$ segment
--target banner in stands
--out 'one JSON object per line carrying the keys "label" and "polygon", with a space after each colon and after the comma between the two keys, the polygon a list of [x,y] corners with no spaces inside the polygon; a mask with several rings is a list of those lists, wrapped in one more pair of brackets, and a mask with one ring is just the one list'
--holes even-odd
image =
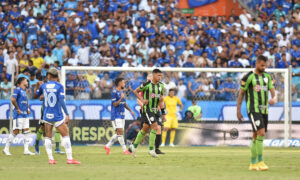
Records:
{"label": "banner in stands", "polygon": [[188,0],[189,6],[191,8],[198,7],[213,3],[219,0]]}
{"label": "banner in stands", "polygon": [[[71,100],[67,102],[67,108],[70,115],[70,119],[83,120],[105,120],[110,119],[111,105],[111,100],[90,100],[86,101],[78,100]],[[232,101],[199,101],[198,104],[202,109],[202,120],[213,121],[237,121],[236,114],[236,102]],[[269,120],[274,121],[283,121],[284,115],[283,104],[278,103],[277,105],[269,108]],[[30,118],[38,120],[41,116],[41,102],[34,100],[33,101],[29,101],[30,107],[32,113]],[[0,119],[9,119],[9,112],[10,102],[7,100],[0,100],[0,111],[5,113],[0,113]],[[292,116],[292,121],[300,121],[300,103],[298,102],[293,103]],[[191,101],[187,100],[182,100],[184,107],[183,111],[178,112],[177,116],[179,120],[182,120],[187,109],[192,105]],[[136,101],[127,101],[128,105],[133,109],[136,115],[139,116],[139,111],[140,107],[137,105]],[[126,110],[125,115],[125,119],[130,120],[136,119],[138,117],[133,117],[130,112]],[[246,111],[246,106],[244,102],[242,105],[242,112],[246,120],[248,119]]]}
{"label": "banner in stands", "polygon": [[[250,146],[252,135],[252,129],[250,123],[244,123],[240,124],[232,122],[203,122],[201,123],[179,123],[179,127],[176,132],[175,144],[185,146],[220,146],[224,145],[235,146]],[[97,144],[101,145],[106,144],[114,133],[114,129],[112,128],[111,121],[107,120],[92,120],[88,121],[72,120],[68,124],[72,145],[78,145]],[[270,123],[268,126],[268,132],[266,136],[266,140],[264,142],[265,146],[283,147],[284,127],[284,123]],[[292,124],[292,139],[289,140],[289,145],[293,147],[300,147],[300,124]],[[8,132],[9,120],[4,121],[0,121],[0,146],[4,146],[8,137]],[[31,120],[30,123],[31,134],[30,141],[30,145],[33,146],[35,141],[36,136],[35,134],[38,127],[38,120]],[[23,146],[23,135],[19,134],[12,145]],[[125,130],[133,121],[127,120],[125,126]],[[146,136],[143,144],[148,144],[148,137]],[[169,144],[169,133],[167,136],[166,144]]]}

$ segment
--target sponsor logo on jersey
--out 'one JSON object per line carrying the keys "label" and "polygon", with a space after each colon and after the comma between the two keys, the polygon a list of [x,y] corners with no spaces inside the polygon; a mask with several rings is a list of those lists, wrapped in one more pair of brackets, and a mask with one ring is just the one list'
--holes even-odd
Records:
{"label": "sponsor logo on jersey", "polygon": [[55,87],[55,84],[47,84],[46,87],[47,88],[51,89]]}
{"label": "sponsor logo on jersey", "polygon": [[263,91],[268,91],[268,87],[266,86],[264,86],[256,85],[254,88],[255,91],[258,92],[262,90]]}
{"label": "sponsor logo on jersey", "polygon": [[54,114],[47,113],[46,116],[48,119],[53,119],[54,118]]}
{"label": "sponsor logo on jersey", "polygon": [[151,93],[150,97],[153,98],[160,98],[160,94]]}

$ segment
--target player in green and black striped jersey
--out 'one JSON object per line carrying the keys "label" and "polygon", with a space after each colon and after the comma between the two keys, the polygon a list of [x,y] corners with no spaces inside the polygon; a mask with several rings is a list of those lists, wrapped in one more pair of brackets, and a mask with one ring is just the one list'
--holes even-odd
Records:
{"label": "player in green and black striped jersey", "polygon": [[[237,104],[237,117],[239,121],[243,121],[243,116],[241,113],[241,106],[244,95],[246,94],[247,113],[253,128],[253,138],[251,148],[251,161],[250,165],[249,170],[268,170],[268,166],[266,166],[263,160],[263,142],[268,123],[268,104],[274,105],[276,101],[275,93],[275,89],[273,85],[271,75],[265,72],[267,61],[266,57],[261,55],[257,57],[255,70],[250,72],[246,75],[245,75],[241,81],[241,85],[238,99]],[[268,94],[269,90],[271,93],[272,99],[268,101]]]}
{"label": "player in green and black striped jersey", "polygon": [[[156,137],[156,133],[158,128],[158,120],[159,120],[156,115],[160,109],[159,107],[163,100],[164,89],[164,85],[160,82],[162,78],[162,72],[158,69],[154,69],[152,73],[152,80],[142,84],[139,88],[137,88],[134,92],[138,99],[142,102],[143,106],[143,112],[145,116],[145,118],[142,130],[138,134],[134,143],[134,148],[131,150],[134,157],[136,153],[136,149],[138,145],[149,130],[151,128],[149,139],[149,154],[153,156],[153,157],[157,157],[157,155],[154,150],[154,145]],[[163,112],[163,119],[165,122],[165,116]],[[143,92],[143,98],[140,94],[140,92]]]}

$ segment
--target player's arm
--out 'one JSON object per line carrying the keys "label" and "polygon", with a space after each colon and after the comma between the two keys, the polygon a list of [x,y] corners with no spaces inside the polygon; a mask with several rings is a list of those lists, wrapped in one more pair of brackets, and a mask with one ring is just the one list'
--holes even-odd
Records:
{"label": "player's arm", "polygon": [[133,116],[134,118],[135,116],[135,114],[132,110],[128,105],[129,104],[125,103],[125,108],[129,111],[130,111]]}
{"label": "player's arm", "polygon": [[244,121],[243,120],[243,116],[241,112],[241,105],[245,94],[248,89],[249,85],[251,81],[251,78],[248,77],[251,75],[251,72],[249,73],[242,78],[240,87],[239,94],[237,101],[237,117],[240,122]]}
{"label": "player's arm", "polygon": [[243,116],[241,112],[241,105],[246,91],[242,89],[240,89],[238,98],[237,103],[237,117],[240,122],[244,121],[243,120]]}
{"label": "player's arm", "polygon": [[180,99],[177,97],[177,102],[180,106],[180,110],[182,111],[183,109],[183,105]]}
{"label": "player's arm", "polygon": [[163,96],[165,93],[165,89],[163,89],[161,96],[159,100],[159,105],[162,115],[163,122],[166,122],[166,115],[164,101],[164,96]]}
{"label": "player's arm", "polygon": [[143,103],[138,99],[137,98],[137,103],[141,108],[143,105]]}
{"label": "player's arm", "polygon": [[140,95],[140,91],[141,92],[146,90],[146,86],[148,82],[146,83],[144,83],[139,87],[133,91],[133,92],[138,99],[139,100],[143,103],[141,104],[144,105],[148,104],[148,100],[142,99],[144,98]]}
{"label": "player's arm", "polygon": [[15,97],[11,97],[11,101],[12,103],[15,107],[19,115],[20,113],[21,115],[21,111],[17,103],[17,101]]}
{"label": "player's arm", "polygon": [[65,102],[64,89],[62,85],[59,92],[58,91],[59,95],[58,93],[59,97],[58,100],[61,105],[61,106],[63,110],[66,115],[65,123],[68,124],[70,120],[69,118],[69,114],[67,109],[66,106]]}
{"label": "player's arm", "polygon": [[[123,92],[122,94],[121,92],[121,96],[119,100],[117,102],[116,100],[116,96],[115,95],[111,96],[114,98],[112,98],[113,104],[115,107],[119,105],[124,97],[125,97]],[[114,94],[116,94],[115,92]]]}
{"label": "player's arm", "polygon": [[41,86],[43,83],[44,82],[41,81],[37,82],[37,83],[34,89],[34,97],[33,98],[35,99],[39,97],[40,95],[41,97],[42,91]]}
{"label": "player's arm", "polygon": [[269,76],[268,79],[268,88],[270,91],[272,99],[269,100],[269,104],[272,105],[274,105],[277,101],[276,93],[275,88],[273,84],[271,76]]}

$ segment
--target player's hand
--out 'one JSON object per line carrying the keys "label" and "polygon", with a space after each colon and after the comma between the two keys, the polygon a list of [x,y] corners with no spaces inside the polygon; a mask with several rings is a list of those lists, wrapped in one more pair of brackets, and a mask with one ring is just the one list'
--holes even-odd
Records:
{"label": "player's hand", "polygon": [[242,113],[239,111],[237,111],[237,117],[240,122],[242,122],[244,120],[243,117]]}
{"label": "player's hand", "polygon": [[39,86],[43,84],[45,82],[41,81],[38,81],[37,84],[37,86]]}
{"label": "player's hand", "polygon": [[31,112],[29,108],[28,110],[28,114],[31,114]]}
{"label": "player's hand", "polygon": [[270,99],[269,102],[270,105],[274,105],[276,103],[275,99]]}
{"label": "player's hand", "polygon": [[123,99],[125,97],[124,93],[121,93],[121,95],[120,99]]}
{"label": "player's hand", "polygon": [[166,116],[164,115],[162,115],[162,119],[164,123],[165,122],[168,120],[166,120]]}
{"label": "player's hand", "polygon": [[149,101],[144,99],[143,99],[142,103],[143,101],[143,105],[147,105]]}
{"label": "player's hand", "polygon": [[69,115],[67,115],[65,121],[66,125],[67,124],[70,122]]}
{"label": "player's hand", "polygon": [[20,114],[22,113],[20,109],[17,109],[17,113]]}

